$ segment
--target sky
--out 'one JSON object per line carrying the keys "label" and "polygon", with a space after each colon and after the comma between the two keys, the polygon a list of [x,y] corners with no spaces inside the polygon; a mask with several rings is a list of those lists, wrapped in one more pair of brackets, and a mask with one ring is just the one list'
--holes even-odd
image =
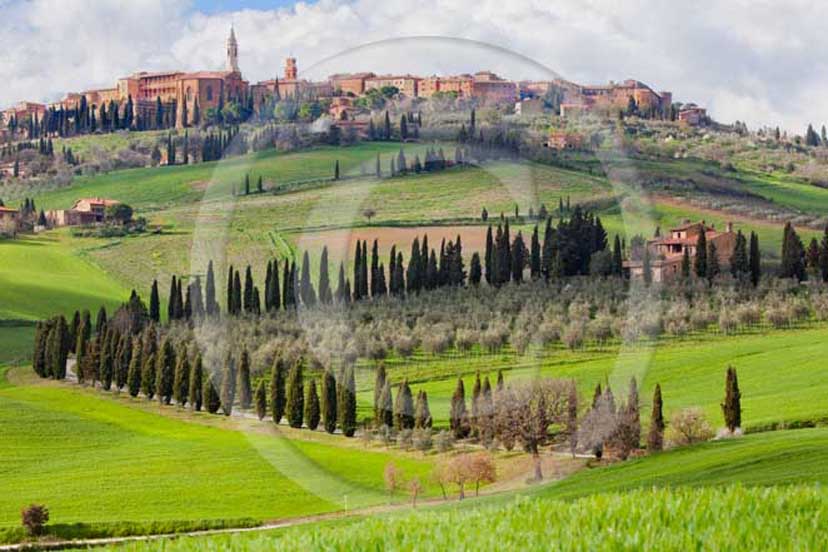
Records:
{"label": "sky", "polygon": [[0,107],[22,100],[45,101],[59,99],[66,92],[114,85],[117,78],[138,70],[219,69],[224,62],[224,39],[233,24],[240,44],[240,65],[245,77],[252,82],[280,75],[286,55],[297,56],[302,77],[321,78],[333,72],[360,70],[423,74],[441,74],[491,69],[513,79],[561,76],[587,85],[635,77],[658,90],[672,90],[677,101],[692,101],[708,107],[715,119],[725,122],[745,121],[753,128],[764,124],[801,132],[808,123],[828,124],[828,34],[824,30],[828,4],[823,0],[699,0],[690,3],[671,0],[395,0],[319,0],[315,2],[185,0],[0,0]]}

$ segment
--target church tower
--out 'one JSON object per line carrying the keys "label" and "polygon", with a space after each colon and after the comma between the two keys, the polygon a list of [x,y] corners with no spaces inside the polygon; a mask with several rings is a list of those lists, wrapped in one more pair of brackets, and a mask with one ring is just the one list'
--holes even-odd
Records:
{"label": "church tower", "polygon": [[241,73],[238,64],[238,45],[234,31],[234,28],[231,26],[230,34],[226,42],[226,70],[230,72]]}
{"label": "church tower", "polygon": [[298,72],[296,63],[296,59],[293,57],[287,57],[284,72],[284,76],[285,80],[293,81],[297,80]]}

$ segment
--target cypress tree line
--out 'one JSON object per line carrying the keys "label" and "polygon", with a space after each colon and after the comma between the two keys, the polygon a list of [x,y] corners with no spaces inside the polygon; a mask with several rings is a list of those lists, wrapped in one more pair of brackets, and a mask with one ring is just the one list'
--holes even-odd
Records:
{"label": "cypress tree line", "polygon": [[255,401],[257,417],[260,421],[264,419],[267,413],[267,392],[264,380],[260,380],[256,388],[255,395]]}
{"label": "cypress tree line", "polygon": [[299,293],[301,299],[304,306],[311,307],[316,304],[316,294],[311,281],[310,266],[309,256],[306,250],[303,255]]}
{"label": "cypress tree line", "polygon": [[308,386],[307,395],[304,402],[304,417],[305,425],[312,431],[316,430],[319,424],[321,416],[320,402],[315,379],[311,379]]}
{"label": "cypress tree line", "polygon": [[220,392],[219,394],[222,411],[226,416],[230,416],[235,402],[237,379],[237,371],[236,360],[229,351],[225,359],[221,382]]}
{"label": "cypress tree line", "polygon": [[663,414],[663,402],[660,384],[656,384],[653,397],[653,403],[650,421],[650,427],[648,435],[648,450],[651,452],[661,451],[663,447],[665,424]]}
{"label": "cypress tree line", "polygon": [[335,432],[337,424],[337,383],[333,371],[328,367],[324,373],[322,381],[322,415],[325,431],[331,434]]}
{"label": "cypress tree line", "polygon": [[243,349],[241,353],[239,364],[238,375],[239,403],[240,407],[245,410],[251,408],[252,398],[252,393],[250,375],[250,358],[247,350]]}
{"label": "cypress tree line", "polygon": [[750,275],[750,269],[747,240],[740,229],[737,233],[733,252],[729,262],[730,266],[731,274],[736,280],[744,280]]}
{"label": "cypress tree line", "polygon": [[288,422],[291,427],[298,428],[302,427],[304,411],[304,394],[303,371],[303,363],[300,361],[294,363],[288,375],[287,385],[286,406]]}
{"label": "cypress tree line", "polygon": [[189,378],[188,401],[191,408],[195,411],[200,411],[202,407],[204,383],[203,363],[201,354],[196,354],[191,370]]}
{"label": "cypress tree line", "polygon": [[132,353],[132,345],[130,336],[126,334],[122,334],[119,339],[116,356],[116,386],[119,391],[122,390],[127,383],[128,371]]}
{"label": "cypress tree line", "polygon": [[273,421],[277,424],[280,423],[285,411],[286,401],[286,368],[284,360],[280,357],[276,357],[271,373],[270,388],[270,397]]}
{"label": "cypress tree line", "polygon": [[734,367],[728,365],[726,377],[726,390],[724,402],[721,406],[726,427],[732,432],[737,428],[741,427],[741,393],[739,389],[737,373]]}

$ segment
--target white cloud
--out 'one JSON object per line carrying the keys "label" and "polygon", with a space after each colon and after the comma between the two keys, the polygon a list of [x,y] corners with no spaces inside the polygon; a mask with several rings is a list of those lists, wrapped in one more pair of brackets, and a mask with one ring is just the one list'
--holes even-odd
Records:
{"label": "white cloud", "polygon": [[444,73],[489,68],[515,78],[545,75],[539,68],[494,49],[467,42],[403,40],[360,49],[324,63],[325,58],[364,44],[398,37],[443,36],[480,41],[524,55],[574,80],[592,83],[634,77],[676,94],[676,98],[706,104],[721,121],[746,120],[751,124],[780,124],[799,131],[809,120],[819,124],[828,118],[824,102],[814,99],[828,86],[828,36],[820,26],[828,9],[823,1],[789,0],[782,6],[770,0],[701,0],[692,4],[654,0],[577,0],[508,2],[501,0],[422,0],[414,4],[405,0],[331,0],[268,11],[248,10],[209,15],[193,12],[189,0],[13,0],[0,2],[0,14],[5,23],[0,30],[0,71],[4,84],[0,91],[0,106],[23,98],[52,99],[67,91],[112,84],[116,78],[137,69],[214,69],[223,65],[223,44],[230,22],[235,24],[240,43],[242,70],[252,82],[280,74],[284,57],[292,53],[309,76],[319,77],[338,70],[409,71],[419,73]]}

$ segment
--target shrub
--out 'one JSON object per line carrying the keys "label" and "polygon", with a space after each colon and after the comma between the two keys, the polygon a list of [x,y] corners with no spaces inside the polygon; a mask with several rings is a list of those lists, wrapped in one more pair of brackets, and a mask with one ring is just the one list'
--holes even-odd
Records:
{"label": "shrub", "polygon": [[669,442],[674,446],[681,446],[688,445],[708,440],[713,437],[713,432],[702,410],[697,407],[690,407],[675,413],[672,417],[668,437]]}
{"label": "shrub", "polygon": [[449,432],[445,430],[441,430],[434,438],[434,443],[438,451],[439,452],[444,453],[449,451],[453,449],[455,441],[454,436]]}
{"label": "shrub", "polygon": [[585,329],[583,323],[579,322],[572,322],[566,329],[562,337],[562,341],[568,348],[573,350],[579,348],[583,345],[585,334]]}
{"label": "shrub", "polygon": [[412,439],[414,448],[422,452],[426,452],[433,447],[432,430],[427,428],[425,429],[417,429],[413,431]]}
{"label": "shrub", "polygon": [[47,508],[44,505],[32,504],[21,511],[22,524],[30,536],[37,536],[42,534],[45,525],[49,520],[49,513]]}

